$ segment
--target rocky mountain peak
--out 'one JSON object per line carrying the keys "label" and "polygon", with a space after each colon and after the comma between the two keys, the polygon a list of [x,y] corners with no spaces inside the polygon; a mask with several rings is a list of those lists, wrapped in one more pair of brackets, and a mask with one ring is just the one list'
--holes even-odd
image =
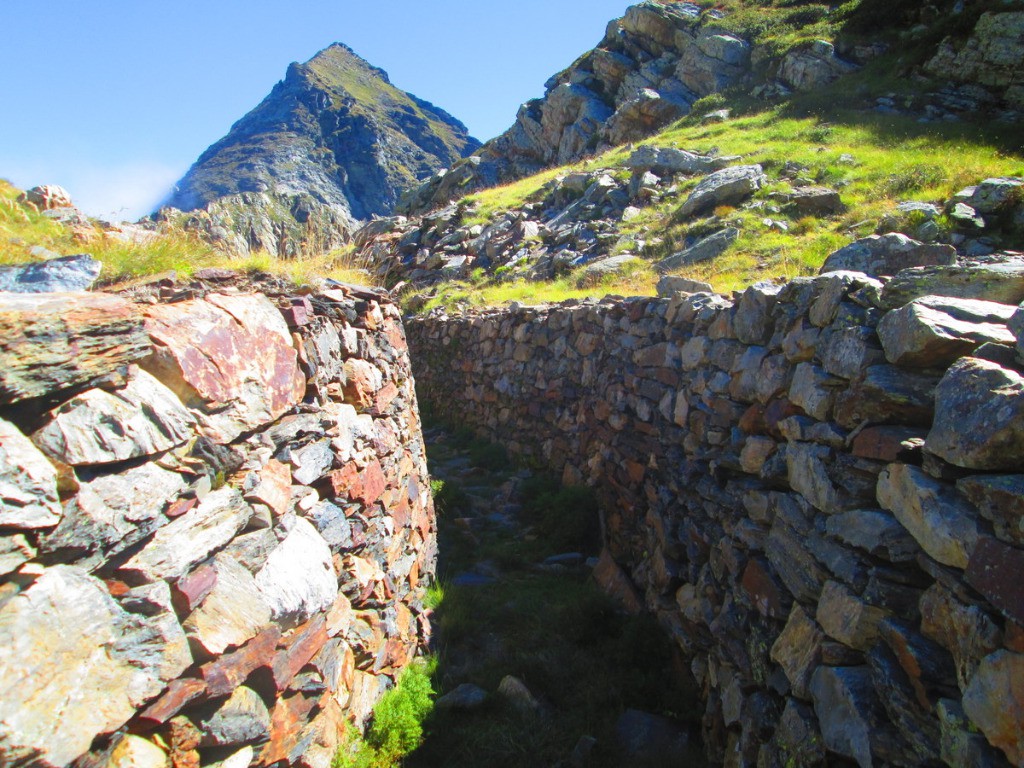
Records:
{"label": "rocky mountain peak", "polygon": [[391,212],[401,192],[476,149],[480,144],[469,135],[464,125],[443,110],[394,86],[385,71],[368,63],[343,43],[333,43],[305,63],[291,63],[284,78],[259,105],[234,124],[226,136],[208,148],[178,184],[159,215],[169,218],[184,218],[184,224],[226,244],[237,251],[262,250],[285,257],[311,250],[325,250],[343,243],[357,222]]}

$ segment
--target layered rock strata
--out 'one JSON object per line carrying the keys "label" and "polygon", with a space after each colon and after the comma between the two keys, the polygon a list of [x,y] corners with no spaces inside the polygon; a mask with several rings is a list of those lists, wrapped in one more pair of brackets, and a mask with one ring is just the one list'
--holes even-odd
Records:
{"label": "layered rock strata", "polygon": [[76,294],[0,295],[0,317],[14,332],[0,346],[13,361],[0,372],[0,691],[0,764],[28,766],[110,766],[289,765],[328,768],[346,729],[363,725],[376,700],[425,644],[431,627],[422,600],[437,555],[433,511],[405,338],[397,308],[380,294],[340,285],[301,297],[269,282],[262,292],[230,275],[210,273],[210,281],[136,289],[135,295]]}
{"label": "layered rock strata", "polygon": [[1020,285],[996,302],[961,297],[966,268],[916,267],[880,280],[860,272],[836,271],[779,285],[761,284],[730,297],[701,292],[427,316],[407,324],[421,398],[431,408],[560,473],[565,482],[594,485],[603,503],[606,550],[595,576],[619,595],[642,599],[682,649],[705,696],[704,737],[712,761],[748,766],[823,765],[842,758],[861,765],[1024,765],[1024,596],[1019,585],[1024,559],[1024,366]]}

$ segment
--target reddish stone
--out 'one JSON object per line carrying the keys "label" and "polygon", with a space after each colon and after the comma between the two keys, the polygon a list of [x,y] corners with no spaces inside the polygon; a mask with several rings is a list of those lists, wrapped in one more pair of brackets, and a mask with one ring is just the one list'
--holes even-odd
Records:
{"label": "reddish stone", "polygon": [[283,641],[270,666],[271,675],[275,688],[278,692],[285,690],[291,681],[305,665],[309,663],[323,647],[329,638],[325,617],[321,613],[305,624],[297,628]]}
{"label": "reddish stone", "polygon": [[632,582],[614,560],[609,551],[603,550],[598,562],[593,571],[593,577],[602,590],[614,599],[628,612],[632,614],[639,614],[643,609],[643,604],[640,594]]}
{"label": "reddish stone", "polygon": [[789,614],[789,605],[790,601],[787,590],[783,587],[767,564],[762,562],[757,557],[749,560],[743,574],[741,582],[742,586],[761,615],[772,618],[785,619]]}
{"label": "reddish stone", "polygon": [[338,470],[334,470],[318,481],[315,487],[324,495],[330,498],[338,498],[345,497],[355,500],[360,500],[366,505],[372,504],[378,500],[387,486],[381,466],[378,460],[374,459],[366,469],[361,472],[351,463]]}
{"label": "reddish stone", "polygon": [[386,413],[390,405],[401,392],[394,383],[389,381],[380,389],[376,395],[373,407],[370,410],[371,415],[378,417]]}
{"label": "reddish stone", "polygon": [[1024,625],[1020,624],[1008,619],[1004,631],[1004,646],[1008,649],[1017,653],[1024,653]]}
{"label": "reddish stone", "polygon": [[200,565],[182,578],[172,587],[172,598],[175,609],[180,616],[185,616],[193,611],[213,589],[217,581],[217,570],[211,565]]}
{"label": "reddish stone", "polygon": [[298,694],[279,699],[271,714],[271,722],[270,739],[259,756],[257,765],[268,766],[280,763],[290,764],[290,755],[300,739],[311,713],[319,702],[318,698]]}
{"label": "reddish stone", "polygon": [[1018,623],[1024,623],[1024,551],[1007,545],[993,538],[983,538],[978,543],[971,556],[966,573],[966,580],[1006,617]]}
{"label": "reddish stone", "polygon": [[165,513],[168,518],[173,519],[185,514],[199,503],[198,499],[193,496],[188,498],[180,498],[170,504]]}
{"label": "reddish stone", "polygon": [[634,484],[642,483],[646,470],[644,465],[638,462],[630,460],[626,460],[626,470],[629,480]]}
{"label": "reddish stone", "polygon": [[877,426],[866,428],[857,435],[853,442],[852,451],[855,456],[888,462],[905,461],[914,450],[922,447],[928,431],[909,427],[893,426]]}
{"label": "reddish stone", "polygon": [[778,426],[780,422],[791,416],[803,414],[803,410],[785,398],[779,398],[769,403],[765,410],[764,416],[766,429],[769,434],[774,437],[781,438],[782,436]]}
{"label": "reddish stone", "polygon": [[291,306],[283,308],[281,308],[281,313],[289,327],[296,327],[308,325],[314,313],[313,306],[307,297],[296,297],[291,299]]}
{"label": "reddish stone", "polygon": [[172,768],[200,768],[200,759],[198,749],[202,736],[197,727],[187,717],[181,716],[173,719],[170,723],[169,733],[170,751],[170,759]]}
{"label": "reddish stone", "polygon": [[104,583],[110,595],[116,598],[124,596],[131,588],[124,582],[120,580],[111,578],[104,581]]}
{"label": "reddish stone", "polygon": [[396,352],[401,353],[406,351],[408,347],[403,327],[399,321],[389,318],[384,322],[383,331],[390,345]]}
{"label": "reddish stone", "polygon": [[136,721],[141,731],[166,723],[187,705],[205,697],[207,690],[206,684],[202,679],[194,678],[181,678],[171,682],[166,692],[139,715]]}
{"label": "reddish stone", "polygon": [[767,423],[765,419],[765,407],[759,404],[755,404],[750,406],[740,419],[738,426],[741,431],[749,435],[758,435],[767,433]]}
{"label": "reddish stone", "polygon": [[226,696],[241,684],[255,670],[270,663],[274,657],[276,647],[281,638],[281,630],[275,626],[258,635],[236,651],[203,665],[200,669],[201,674],[212,697]]}

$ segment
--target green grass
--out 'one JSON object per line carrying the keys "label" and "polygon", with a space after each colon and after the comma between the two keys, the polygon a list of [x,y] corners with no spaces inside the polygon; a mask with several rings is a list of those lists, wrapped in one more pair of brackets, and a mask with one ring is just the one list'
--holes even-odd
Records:
{"label": "green grass", "polygon": [[[896,203],[912,200],[942,204],[960,189],[992,176],[1024,175],[1024,146],[1017,125],[997,123],[919,123],[908,117],[876,114],[868,109],[879,89],[890,89],[911,106],[917,96],[895,72],[891,58],[874,64],[821,93],[803,96],[772,106],[736,98],[728,100],[736,116],[722,123],[702,124],[696,116],[684,119],[643,143],[741,157],[738,162],[762,164],[771,182],[752,199],[755,206],[724,210],[698,220],[681,220],[676,212],[697,179],[684,180],[656,204],[643,208],[640,216],[620,226],[621,239],[612,252],[635,252],[638,239],[647,243],[640,255],[653,262],[679,251],[691,240],[727,225],[739,227],[742,236],[721,258],[676,272],[687,277],[707,281],[724,293],[763,280],[814,274],[828,254],[859,237],[895,228],[913,236],[917,223],[896,212]],[[426,310],[439,306],[493,306],[515,301],[529,304],[612,294],[652,294],[657,275],[649,270],[606,279],[596,286],[583,285],[580,272],[541,282],[524,280],[524,272],[505,268],[500,273],[472,281],[451,281],[436,288],[430,300],[409,302]],[[632,150],[622,146],[586,161],[533,176],[510,185],[478,192],[462,201],[482,223],[533,198],[555,176],[577,170],[617,169]],[[836,216],[805,217],[783,207],[774,196],[791,188],[780,172],[788,161],[805,167],[800,176],[839,191],[846,210]],[[784,223],[789,229],[783,233],[762,223],[765,218]],[[705,106],[716,108],[727,101],[724,96]],[[1007,242],[1006,247],[1020,247],[1020,242]],[[836,102],[850,106],[837,111]]]}
{"label": "green grass", "polygon": [[423,724],[432,710],[434,693],[430,678],[436,663],[433,659],[416,661],[401,672],[395,686],[386,692],[377,703],[365,737],[361,737],[352,729],[332,762],[332,768],[391,768],[402,765],[403,758],[419,746],[423,736]]}

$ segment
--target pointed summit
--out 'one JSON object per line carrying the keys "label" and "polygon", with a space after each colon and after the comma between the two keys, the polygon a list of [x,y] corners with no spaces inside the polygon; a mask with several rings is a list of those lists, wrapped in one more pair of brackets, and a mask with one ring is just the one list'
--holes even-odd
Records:
{"label": "pointed summit", "polygon": [[479,147],[461,123],[442,110],[392,85],[385,71],[369,64],[343,43],[333,43],[303,64],[291,63],[284,78],[259,105],[232,126],[228,134],[205,151],[178,184],[165,206],[191,214],[187,223],[229,243],[237,251],[261,249],[282,256],[328,249],[343,243],[356,222],[391,213],[402,192]]}

